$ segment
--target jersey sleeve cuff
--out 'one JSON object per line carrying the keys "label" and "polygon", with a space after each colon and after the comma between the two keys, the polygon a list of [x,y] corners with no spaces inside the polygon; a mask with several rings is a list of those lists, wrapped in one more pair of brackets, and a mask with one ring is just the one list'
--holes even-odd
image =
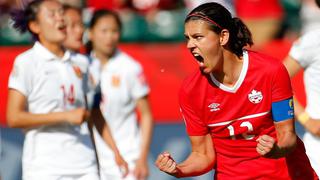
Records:
{"label": "jersey sleeve cuff", "polygon": [[25,96],[27,96],[27,90],[21,86],[16,83],[13,83],[11,82],[8,87],[9,89],[13,89],[18,91],[24,95]]}

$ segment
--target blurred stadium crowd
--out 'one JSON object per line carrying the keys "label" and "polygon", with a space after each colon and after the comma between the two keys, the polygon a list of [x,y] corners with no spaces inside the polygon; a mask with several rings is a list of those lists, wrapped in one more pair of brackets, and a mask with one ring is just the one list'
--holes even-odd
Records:
{"label": "blurred stadium crowd", "polygon": [[[107,8],[119,12],[124,26],[121,39],[125,42],[178,42],[183,41],[183,21],[185,16],[189,10],[204,2],[208,2],[211,0],[201,0],[197,1],[189,0],[59,0],[64,3],[83,9],[83,20],[85,25],[88,25],[92,12],[96,9]],[[273,38],[296,38],[300,33],[319,25],[320,21],[317,17],[320,13],[312,0],[215,0],[221,3],[237,16],[244,20],[251,30],[254,36],[255,44],[258,46]],[[23,8],[30,0],[0,0],[0,38],[1,40],[0,45],[18,45],[30,43],[30,35],[26,34],[22,36],[13,30],[9,16],[10,10],[17,8]]]}

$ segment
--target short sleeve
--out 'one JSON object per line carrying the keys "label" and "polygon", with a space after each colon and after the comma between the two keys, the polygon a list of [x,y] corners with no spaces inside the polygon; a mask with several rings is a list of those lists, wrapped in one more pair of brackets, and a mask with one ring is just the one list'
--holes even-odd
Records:
{"label": "short sleeve", "polygon": [[314,32],[311,32],[304,35],[293,43],[293,45],[290,50],[289,53],[290,56],[298,62],[301,66],[305,68],[311,64],[316,60],[315,58],[319,53],[320,42],[319,41],[320,35],[319,37],[320,32],[318,31]]}
{"label": "short sleeve", "polygon": [[150,90],[143,71],[142,67],[139,65],[140,66],[136,66],[136,68],[132,71],[132,75],[131,73],[128,78],[129,78],[132,86],[131,91],[132,95],[134,99],[138,99],[142,97],[147,95],[148,94]]}
{"label": "short sleeve", "polygon": [[199,113],[195,112],[197,111],[196,108],[192,107],[194,106],[189,98],[190,96],[186,94],[184,90],[182,88],[179,93],[179,98],[180,110],[186,126],[186,128],[188,135],[193,136],[202,136],[207,134],[208,133],[208,129],[205,123],[200,117]]}
{"label": "short sleeve", "polygon": [[28,64],[24,61],[28,61],[26,60],[17,58],[15,61],[9,77],[8,84],[8,86],[9,88],[17,90],[23,94],[23,95],[28,96],[31,90],[31,74],[30,67],[27,67]]}
{"label": "short sleeve", "polygon": [[279,63],[275,70],[272,74],[273,78],[272,79],[272,102],[275,102],[290,98],[292,96],[293,96],[290,78],[288,73],[286,69],[282,63]]}

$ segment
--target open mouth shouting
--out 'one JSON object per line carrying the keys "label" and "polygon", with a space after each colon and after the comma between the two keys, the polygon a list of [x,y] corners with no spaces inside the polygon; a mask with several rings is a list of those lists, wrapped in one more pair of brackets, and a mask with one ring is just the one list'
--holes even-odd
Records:
{"label": "open mouth shouting", "polygon": [[201,68],[205,67],[204,66],[204,58],[198,53],[192,52],[192,54],[198,63]]}
{"label": "open mouth shouting", "polygon": [[193,52],[192,54],[194,58],[195,58],[199,65],[200,70],[203,72],[204,72],[206,67],[204,63],[204,57],[201,55],[197,53]]}
{"label": "open mouth shouting", "polygon": [[200,63],[203,63],[204,59],[203,58],[200,54],[194,53],[193,54],[194,58]]}

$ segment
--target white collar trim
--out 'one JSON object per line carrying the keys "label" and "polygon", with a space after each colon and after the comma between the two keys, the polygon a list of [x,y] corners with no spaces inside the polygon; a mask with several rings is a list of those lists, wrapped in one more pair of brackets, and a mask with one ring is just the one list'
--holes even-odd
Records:
{"label": "white collar trim", "polygon": [[67,50],[65,52],[62,58],[57,57],[56,55],[51,52],[46,48],[39,42],[38,41],[36,42],[35,43],[33,47],[37,54],[37,55],[41,56],[41,58],[45,59],[43,60],[49,61],[57,59],[64,61],[70,60],[71,56],[71,52]]}
{"label": "white collar trim", "polygon": [[228,92],[235,93],[240,87],[244,80],[247,73],[249,61],[248,52],[245,50],[243,50],[243,64],[241,72],[239,77],[237,81],[234,86],[230,87],[225,85],[221,83],[214,77],[212,73],[210,73],[210,76],[213,83],[221,89]]}

